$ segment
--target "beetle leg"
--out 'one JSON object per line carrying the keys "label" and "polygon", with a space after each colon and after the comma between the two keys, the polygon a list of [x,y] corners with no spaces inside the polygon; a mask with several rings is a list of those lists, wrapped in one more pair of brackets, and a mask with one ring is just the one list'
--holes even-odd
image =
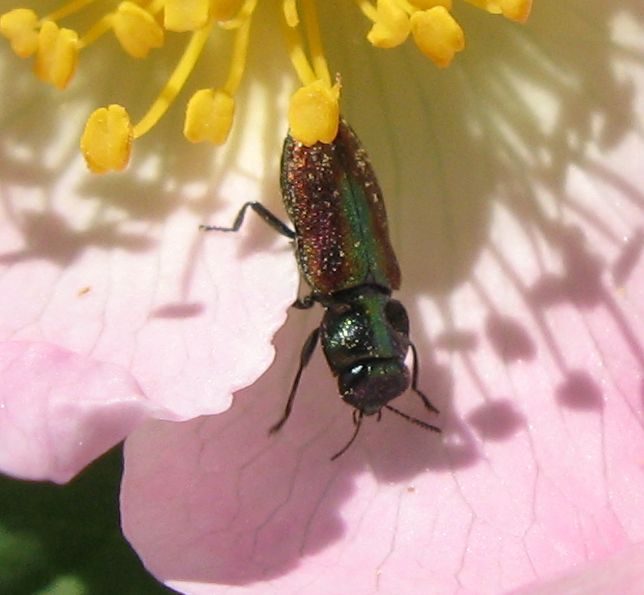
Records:
{"label": "beetle leg", "polygon": [[249,201],[243,205],[237,214],[234,222],[231,227],[225,227],[210,225],[200,225],[199,229],[203,231],[212,231],[235,232],[239,230],[244,220],[247,209],[250,208],[262,218],[269,226],[282,235],[292,240],[295,238],[295,232],[292,230],[262,204],[258,202]]}
{"label": "beetle leg", "polygon": [[305,342],[302,349],[300,359],[300,364],[293,382],[283,415],[269,430],[269,434],[273,434],[281,428],[288,418],[291,412],[295,396],[303,370],[309,362],[317,344],[319,335],[319,328],[315,328],[311,333]]}
{"label": "beetle leg", "polygon": [[419,364],[418,363],[418,357],[417,350],[414,344],[411,341],[410,344],[412,351],[412,379],[411,388],[421,399],[426,408],[431,411],[438,414],[439,410],[432,404],[424,393],[418,389],[417,385]]}

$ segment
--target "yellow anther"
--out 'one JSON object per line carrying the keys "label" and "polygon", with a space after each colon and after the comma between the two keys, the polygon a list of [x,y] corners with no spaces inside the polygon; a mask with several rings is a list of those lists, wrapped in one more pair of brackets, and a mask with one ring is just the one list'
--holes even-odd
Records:
{"label": "yellow anther", "polygon": [[456,53],[464,48],[464,35],[462,29],[446,9],[442,5],[430,9],[414,13],[411,18],[411,27],[414,40],[421,51],[439,67],[448,67]]}
{"label": "yellow anther", "polygon": [[503,14],[508,18],[515,21],[523,23],[526,22],[530,15],[532,6],[532,0],[516,0],[515,2],[511,2],[508,0],[504,5]]}
{"label": "yellow anther", "polygon": [[119,4],[113,18],[112,25],[116,37],[123,48],[130,56],[137,58],[145,58],[152,48],[158,48],[163,45],[164,37],[164,31],[149,12],[132,2],[126,1]]}
{"label": "yellow anther", "polygon": [[195,31],[204,26],[207,22],[210,5],[210,0],[167,0],[165,4],[164,19],[164,26],[166,30],[178,32]]}
{"label": "yellow anther", "polygon": [[65,88],[75,71],[78,55],[78,36],[73,30],[61,28],[51,21],[45,21],[41,27],[38,38],[38,47],[34,69],[36,74],[40,79],[61,89]]}
{"label": "yellow anther", "polygon": [[37,29],[38,21],[38,17],[34,11],[22,8],[12,10],[0,16],[0,33],[10,41],[12,49],[19,57],[26,58],[34,54],[38,48],[38,33]]}
{"label": "yellow anther", "polygon": [[312,145],[317,142],[331,143],[337,135],[339,120],[339,86],[336,82],[331,88],[320,79],[297,90],[291,98],[288,115],[290,134],[297,140],[308,146]]}
{"label": "yellow anther", "polygon": [[528,18],[531,11],[532,4],[532,0],[501,0],[500,5],[502,14],[507,18],[511,20],[517,21],[522,23],[527,21]]}
{"label": "yellow anther", "polygon": [[215,144],[223,144],[227,139],[233,120],[235,107],[234,98],[222,90],[203,89],[196,92],[192,97],[187,106],[184,128],[184,134],[187,139],[194,143],[209,141]]}
{"label": "yellow anther", "polygon": [[115,170],[120,171],[127,165],[130,156],[132,140],[132,126],[128,114],[122,106],[114,104],[107,107],[97,109],[91,115],[87,122],[81,139],[80,146],[88,167],[93,173],[104,173]]}
{"label": "yellow anther", "polygon": [[396,0],[378,0],[376,11],[376,19],[374,24],[366,37],[372,45],[382,48],[390,48],[395,47],[403,43],[408,37],[410,30],[410,23],[408,14],[402,9]]}

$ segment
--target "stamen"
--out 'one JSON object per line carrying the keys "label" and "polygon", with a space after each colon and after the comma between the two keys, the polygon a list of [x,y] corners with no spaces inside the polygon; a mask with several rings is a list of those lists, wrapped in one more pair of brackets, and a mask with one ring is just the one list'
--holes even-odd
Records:
{"label": "stamen", "polygon": [[164,39],[164,32],[152,15],[142,8],[132,2],[126,1],[120,4],[114,14],[112,25],[116,36],[123,49],[130,55],[136,58],[145,58],[151,49],[162,47]]}
{"label": "stamen", "polygon": [[287,49],[291,63],[298,77],[304,86],[316,81],[315,73],[308,60],[304,52],[301,37],[297,29],[286,22],[285,30],[285,34],[287,45]]}
{"label": "stamen", "polygon": [[[34,70],[39,78],[59,88],[66,87],[75,71],[79,52],[112,29],[123,50],[134,58],[145,58],[151,50],[164,44],[165,30],[191,32],[191,38],[166,84],[140,121],[133,126],[124,107],[114,105],[96,110],[88,120],[81,143],[89,167],[95,171],[123,168],[129,158],[132,140],[146,134],[160,119],[177,96],[193,69],[215,24],[222,29],[236,31],[228,77],[222,87],[196,91],[187,106],[184,135],[193,142],[208,140],[218,144],[226,140],[232,125],[235,108],[235,100],[246,66],[251,21],[258,0],[119,0],[115,8],[98,19],[80,39],[76,32],[57,23],[61,19],[72,16],[91,5],[95,0],[71,0],[44,18],[39,18],[33,10],[18,8],[0,15],[0,34],[8,39],[14,52],[23,59],[35,55]],[[288,56],[301,84],[291,98],[288,115],[290,132],[295,139],[309,146],[317,142],[330,142],[336,137],[339,121],[339,74],[334,85],[324,51],[315,0],[288,0],[281,0]],[[451,14],[453,0],[353,0],[373,25],[366,37],[373,46],[390,48],[403,44],[411,32],[419,49],[440,67],[448,67],[457,52],[465,48],[463,31]],[[527,20],[533,0],[466,0],[471,4],[488,12],[521,22]],[[159,25],[162,11],[164,26]]]}
{"label": "stamen", "polygon": [[134,138],[139,138],[152,128],[164,114],[183,86],[194,67],[207,39],[213,28],[214,23],[212,20],[207,26],[193,33],[191,39],[173,73],[154,103],[140,121],[134,126],[133,133]]}
{"label": "stamen", "polygon": [[93,173],[104,173],[114,170],[121,170],[127,165],[130,155],[132,139],[132,128],[127,111],[120,105],[111,105],[106,108],[100,108],[91,115],[86,124],[81,140],[80,146],[88,167]]}
{"label": "stamen", "polygon": [[306,27],[307,39],[312,60],[313,68],[317,78],[323,81],[329,87],[331,87],[331,78],[325,56],[322,43],[317,12],[315,4],[315,0],[302,0],[304,11],[304,16]]}
{"label": "stamen", "polygon": [[378,0],[373,20],[374,24],[367,36],[368,41],[376,47],[385,48],[391,48],[400,45],[406,41],[411,29],[410,20],[407,13],[396,0]]}
{"label": "stamen", "polygon": [[76,67],[78,54],[78,35],[70,29],[60,28],[52,21],[47,21],[42,24],[38,37],[38,47],[34,69],[35,73],[42,81],[50,83],[60,89],[64,89],[73,75]]}
{"label": "stamen", "polygon": [[114,17],[114,13],[108,13],[96,22],[80,39],[78,45],[79,49],[84,49],[93,43],[112,28]]}
{"label": "stamen", "polygon": [[96,0],[72,0],[41,19],[44,21],[48,20],[57,21],[72,15],[80,11],[87,6],[93,3]]}
{"label": "stamen", "polygon": [[[256,0],[247,0],[234,21],[240,22],[236,35],[228,78],[222,89],[203,89],[194,93],[187,106],[184,127],[184,136],[192,142],[198,142],[209,141],[215,144],[223,144],[227,139],[233,122],[235,107],[234,96],[238,89],[245,69],[250,30],[251,18],[257,4]],[[225,25],[230,26],[234,23],[230,21]]]}
{"label": "stamen", "polygon": [[29,9],[14,9],[0,16],[0,33],[10,41],[12,49],[19,57],[26,58],[31,56],[38,50],[38,18],[35,12]]}
{"label": "stamen", "polygon": [[291,136],[309,147],[317,142],[330,143],[336,138],[339,122],[339,83],[330,88],[322,80],[317,80],[312,83],[301,88],[292,96],[289,108],[288,117]]}
{"label": "stamen", "polygon": [[373,22],[377,22],[377,12],[376,7],[373,6],[369,0],[355,0],[356,3],[361,11],[369,20]]}
{"label": "stamen", "polygon": [[283,12],[286,24],[290,27],[293,28],[297,27],[299,23],[299,16],[297,10],[296,0],[283,0]]}
{"label": "stamen", "polygon": [[[249,38],[250,24],[251,20],[248,17],[245,22],[239,28],[236,35],[228,78],[224,86],[224,90],[231,96],[235,94],[238,88],[245,70]],[[254,8],[256,1],[252,2]]]}
{"label": "stamen", "polygon": [[313,0],[303,0],[305,27],[309,49],[312,57],[312,63],[307,59],[299,32],[295,27],[299,22],[295,2],[284,0],[283,4],[285,29],[289,55],[294,68],[303,85],[291,98],[288,115],[290,134],[297,140],[308,146],[318,142],[329,143],[336,137],[339,123],[339,83],[332,85],[327,63],[324,54],[319,28],[319,23]]}
{"label": "stamen", "polygon": [[208,20],[208,13],[210,6],[210,0],[166,0],[165,4],[164,19],[164,29],[177,32],[185,32],[189,31],[196,32],[205,26]]}
{"label": "stamen", "polygon": [[215,144],[223,144],[227,139],[233,121],[235,105],[233,97],[223,90],[202,89],[193,95],[187,106],[184,127],[184,136],[193,143],[209,141]]}
{"label": "stamen", "polygon": [[442,5],[426,10],[419,11],[413,14],[410,19],[413,37],[418,48],[438,66],[442,68],[449,66],[456,52],[464,50],[464,35],[462,29],[446,9]]}
{"label": "stamen", "polygon": [[501,14],[508,19],[520,22],[526,22],[531,10],[532,0],[467,0],[493,14]]}
{"label": "stamen", "polygon": [[216,0],[211,7],[212,12],[211,17],[216,21],[222,21],[221,26],[226,29],[239,27],[253,12],[255,8],[256,0],[247,1],[241,0]]}

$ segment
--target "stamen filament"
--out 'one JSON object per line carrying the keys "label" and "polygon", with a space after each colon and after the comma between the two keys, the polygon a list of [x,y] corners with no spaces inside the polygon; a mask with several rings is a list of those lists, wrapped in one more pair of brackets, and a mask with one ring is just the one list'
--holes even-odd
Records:
{"label": "stamen filament", "polygon": [[354,0],[360,10],[369,20],[375,23],[377,20],[377,12],[375,6],[368,0]]}
{"label": "stamen filament", "polygon": [[285,21],[285,34],[287,45],[287,49],[291,63],[298,77],[303,85],[307,85],[313,82],[317,79],[316,75],[307,58],[303,50],[303,45],[301,37],[297,29],[290,26]]}
{"label": "stamen filament", "polygon": [[413,5],[407,0],[395,0],[396,4],[403,10],[408,14],[410,15],[417,11],[419,9]]}
{"label": "stamen filament", "polygon": [[133,128],[133,138],[139,138],[151,129],[165,113],[183,86],[194,67],[214,25],[213,20],[205,26],[192,34],[191,39],[180,60],[165,86],[149,110]]}
{"label": "stamen filament", "polygon": [[96,0],[71,0],[71,1],[41,19],[41,21],[49,20],[56,21],[72,15],[78,12],[95,1]]}
{"label": "stamen filament", "polygon": [[246,0],[235,17],[227,21],[221,22],[218,25],[223,29],[229,30],[241,27],[252,15],[256,9],[257,0]]}
{"label": "stamen filament", "polygon": [[78,46],[79,50],[87,47],[93,43],[112,28],[113,22],[113,12],[105,15],[97,22],[79,39]]}
{"label": "stamen filament", "polygon": [[307,39],[311,56],[313,68],[317,78],[322,80],[326,85],[331,86],[332,82],[324,52],[320,32],[315,0],[302,0]]}
{"label": "stamen filament", "polygon": [[231,97],[235,94],[239,86],[245,69],[249,37],[251,19],[246,17],[246,21],[241,25],[237,31],[234,45],[229,74],[223,88]]}
{"label": "stamen filament", "polygon": [[289,27],[294,28],[299,24],[299,17],[297,9],[296,0],[283,0],[283,12],[286,23]]}

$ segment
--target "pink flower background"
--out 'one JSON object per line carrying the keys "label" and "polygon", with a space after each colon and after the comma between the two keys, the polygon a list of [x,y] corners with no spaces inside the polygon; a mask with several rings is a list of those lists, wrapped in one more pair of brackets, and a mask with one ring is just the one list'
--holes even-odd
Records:
{"label": "pink flower background", "polygon": [[[644,578],[644,358],[643,169],[644,25],[637,0],[614,7],[598,1],[567,0],[556,5],[539,1],[526,28],[464,9],[469,49],[448,72],[437,72],[409,48],[396,52],[342,51],[357,35],[352,6],[338,5],[326,17],[325,35],[333,64],[340,68],[345,82],[345,113],[369,150],[384,190],[404,279],[400,297],[409,309],[413,338],[421,355],[420,385],[440,409],[438,437],[390,415],[366,420],[354,446],[335,463],[328,460],[352,435],[351,417],[319,352],[305,372],[291,419],[276,437],[266,431],[281,414],[305,337],[320,321],[320,310],[286,313],[299,287],[290,244],[250,215],[240,234],[198,233],[200,222],[229,223],[243,200],[261,199],[280,215],[277,164],[285,126],[277,114],[290,87],[279,41],[258,25],[245,97],[231,142],[222,150],[176,145],[182,110],[170,114],[157,136],[136,145],[133,167],[125,175],[96,178],[84,174],[73,139],[91,105],[108,101],[110,87],[91,89],[81,77],[63,101],[32,83],[22,64],[3,59],[3,80],[14,80],[2,101],[0,277],[1,330],[0,469],[19,478],[67,481],[98,455],[127,436],[121,506],[124,533],[153,575],[173,587],[189,593],[249,592],[364,593],[562,593],[638,593]],[[422,405],[409,393],[396,402],[403,411],[426,419]],[[88,69],[107,60],[99,51],[88,57]],[[278,58],[265,65],[265,47]]]}

